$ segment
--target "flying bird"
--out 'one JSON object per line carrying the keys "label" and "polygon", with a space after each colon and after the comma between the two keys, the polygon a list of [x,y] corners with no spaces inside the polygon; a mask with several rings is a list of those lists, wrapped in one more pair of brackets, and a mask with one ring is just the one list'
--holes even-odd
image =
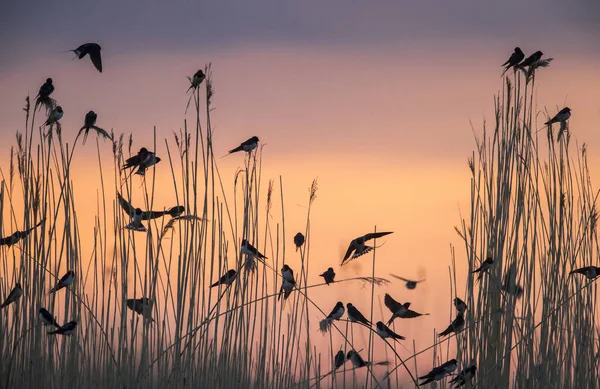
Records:
{"label": "flying bird", "polygon": [[406,288],[411,290],[415,289],[418,283],[425,281],[425,279],[424,279],[417,281],[409,280],[404,278],[390,273],[391,276],[406,282]]}
{"label": "flying bird", "polygon": [[577,269],[573,270],[568,274],[581,274],[583,275],[590,280],[592,280],[599,276],[600,276],[600,267],[592,266],[587,266]]}
{"label": "flying bird", "polygon": [[465,314],[463,313],[467,310],[467,306],[465,302],[459,298],[458,297],[454,299],[454,305],[457,311],[457,314]]}
{"label": "flying bird", "polygon": [[12,234],[11,235],[6,237],[0,238],[0,246],[6,245],[10,247],[11,246],[17,243],[21,240],[25,238],[35,229],[43,223],[44,223],[45,219],[42,219],[40,222],[33,227],[28,229],[24,231],[17,231]]}
{"label": "flying bird", "polygon": [[395,318],[413,318],[430,314],[421,314],[411,310],[409,308],[411,304],[408,302],[401,304],[393,299],[390,295],[386,293],[384,297],[384,303],[388,309],[392,312],[392,316],[389,320],[387,324],[388,326],[392,323]]}
{"label": "flying bird", "polygon": [[143,232],[147,232],[147,230],[143,224],[141,223],[143,219],[143,212],[140,208],[136,208],[133,215],[132,220],[129,224],[124,227],[128,229],[135,231]]}
{"label": "flying bird", "polygon": [[77,323],[76,321],[72,321],[67,323],[53,331],[47,332],[47,334],[69,335],[71,335],[76,329]]}
{"label": "flying bird", "polygon": [[370,326],[371,324],[357,308],[352,305],[354,304],[348,303],[347,304],[347,315],[348,319],[352,322],[359,322],[367,326]]}
{"label": "flying bird", "polygon": [[375,247],[368,246],[364,244],[369,240],[379,238],[388,235],[394,232],[379,232],[377,233],[369,233],[363,236],[357,238],[351,241],[349,245],[348,249],[342,261],[341,266],[348,260],[357,258],[371,251]]}
{"label": "flying bird", "polygon": [[296,283],[294,279],[290,280],[284,279],[282,283],[278,297],[278,301],[280,299],[282,295],[284,296],[284,300],[288,300],[287,299],[293,290],[294,287]]}
{"label": "flying bird", "polygon": [[205,80],[206,75],[205,77],[204,71],[200,69],[194,74],[192,78],[189,78],[191,82],[190,86],[186,92],[190,90],[191,89],[197,89],[201,83]]}
{"label": "flying bird", "polygon": [[524,59],[525,55],[519,47],[515,47],[514,51],[508,60],[500,66],[506,66],[504,71],[503,71],[502,75],[512,67],[517,68],[519,63]]}
{"label": "flying bird", "polygon": [[57,123],[63,116],[64,112],[61,106],[58,106],[52,110],[49,115],[47,120],[44,125],[46,126],[50,126],[53,124]]}
{"label": "flying bird", "polygon": [[555,116],[546,122],[545,121],[545,125],[550,125],[554,123],[563,123],[571,117],[571,109],[568,107],[564,107],[566,108],[561,109]]}
{"label": "flying bird", "polygon": [[451,384],[456,384],[455,388],[461,387],[461,386],[465,385],[467,381],[471,381],[474,376],[475,376],[476,370],[477,369],[475,364],[471,364],[473,365],[467,367],[460,372],[453,378],[448,382]]}
{"label": "flying bird", "polygon": [[518,65],[519,68],[523,68],[526,66],[530,66],[536,62],[540,60],[543,55],[543,52],[539,51],[537,51],[531,55]]}
{"label": "flying bird", "polygon": [[334,361],[335,365],[335,370],[339,369],[345,362],[346,361],[345,354],[343,350],[339,350],[335,357]]}
{"label": "flying bird", "polygon": [[39,313],[39,318],[45,326],[53,326],[59,328],[60,326],[57,321],[55,317],[47,310],[44,308],[40,308]]}
{"label": "flying bird", "polygon": [[96,69],[102,74],[101,48],[97,43],[85,43],[73,50],[68,50],[75,53],[76,57],[72,59],[81,59],[88,55]]}
{"label": "flying bird", "polygon": [[0,306],[0,310],[21,298],[23,296],[24,292],[22,288],[20,283],[16,283],[14,288],[11,291],[8,296],[5,300]]}
{"label": "flying bird", "polygon": [[478,277],[478,279],[480,279],[482,274],[492,268],[494,261],[492,257],[488,256],[480,266],[480,267],[473,271],[471,272],[474,273],[480,273]]}
{"label": "flying bird", "polygon": [[234,281],[236,278],[237,274],[236,270],[232,269],[230,269],[222,276],[221,276],[219,280],[211,285],[211,288],[220,285],[231,285]]}
{"label": "flying bird", "polygon": [[137,168],[137,171],[133,174],[136,174],[144,176],[146,169],[160,162],[161,158],[157,157],[155,153],[147,150],[148,148],[142,147],[137,154],[127,159],[121,170],[132,168],[132,171]]}
{"label": "flying bird", "polygon": [[291,281],[295,280],[294,279],[294,273],[292,269],[286,264],[285,263],[281,269],[282,276],[284,280]]}
{"label": "flying bird", "polygon": [[243,142],[237,147],[229,151],[227,155],[237,152],[242,151],[249,153],[258,147],[259,138],[256,136],[254,136],[249,139]]}
{"label": "flying bird", "polygon": [[142,316],[150,321],[155,321],[151,316],[152,310],[152,303],[151,299],[144,297],[137,299],[126,299],[126,306],[133,311]]}
{"label": "flying bird", "polygon": [[75,272],[71,270],[69,270],[59,281],[48,293],[48,294],[56,292],[61,289],[71,285],[75,279]]}
{"label": "flying bird", "polygon": [[266,259],[268,258],[261,253],[245,239],[243,239],[242,242],[241,248],[241,252],[246,255],[260,259]]}
{"label": "flying bird", "polygon": [[298,251],[305,241],[305,239],[304,235],[300,232],[298,232],[294,237],[294,243],[296,247],[296,251]]}
{"label": "flying bird", "polygon": [[340,301],[339,300],[331,312],[327,317],[327,320],[331,321],[335,320],[339,320],[342,317],[345,312],[344,304]]}
{"label": "flying bird", "polygon": [[[142,211],[142,220],[149,220],[168,215],[172,217],[177,217],[181,215],[185,211],[185,207],[181,206],[175,206],[165,211]],[[133,217],[136,212],[136,207],[133,207],[132,204],[125,200],[119,192],[117,192],[119,203],[123,209],[129,216]]]}
{"label": "flying bird", "polygon": [[388,327],[381,321],[376,322],[376,330],[379,335],[383,338],[391,338],[395,340],[403,340],[406,338],[400,335],[399,335],[393,331]]}
{"label": "flying bird", "polygon": [[112,136],[107,132],[103,129],[98,127],[95,125],[97,120],[97,114],[93,111],[89,111],[86,115],[84,120],[84,124],[81,128],[78,135],[85,130],[82,144],[85,144],[90,129],[94,129],[98,135],[101,135],[105,139],[111,139],[112,141]]}
{"label": "flying bird", "polygon": [[437,335],[441,337],[448,335],[452,333],[457,333],[461,331],[464,327],[465,323],[464,316],[463,314],[457,314],[456,318],[455,318],[449,326],[442,332]]}
{"label": "flying bird", "polygon": [[330,267],[327,269],[328,270],[319,275],[324,278],[325,283],[328,285],[331,283],[333,283],[336,275],[332,267]]}
{"label": "flying bird", "polygon": [[437,367],[434,367],[429,373],[423,376],[418,378],[426,380],[418,385],[421,386],[434,381],[440,380],[449,375],[457,368],[457,359],[452,359]]}

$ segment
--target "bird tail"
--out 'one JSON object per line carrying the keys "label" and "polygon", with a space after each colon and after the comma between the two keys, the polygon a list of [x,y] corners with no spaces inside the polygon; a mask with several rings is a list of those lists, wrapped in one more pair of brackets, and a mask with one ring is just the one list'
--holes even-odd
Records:
{"label": "bird tail", "polygon": [[47,295],[55,292],[56,291],[56,287],[52,287],[54,288],[51,288],[49,292],[48,291]]}

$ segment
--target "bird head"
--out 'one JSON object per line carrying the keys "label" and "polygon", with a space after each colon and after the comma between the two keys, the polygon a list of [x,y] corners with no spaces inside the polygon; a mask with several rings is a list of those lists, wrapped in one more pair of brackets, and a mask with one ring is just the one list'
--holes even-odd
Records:
{"label": "bird head", "polygon": [[62,113],[63,113],[63,110],[61,106],[57,106],[56,109],[57,112]]}
{"label": "bird head", "polygon": [[143,154],[148,152],[148,150],[144,147],[143,147],[139,150],[139,154]]}
{"label": "bird head", "polygon": [[54,83],[53,82],[52,78],[47,78],[46,83],[50,84]]}
{"label": "bird head", "polygon": [[135,214],[137,215],[141,215],[143,212],[140,208],[136,208],[135,210]]}

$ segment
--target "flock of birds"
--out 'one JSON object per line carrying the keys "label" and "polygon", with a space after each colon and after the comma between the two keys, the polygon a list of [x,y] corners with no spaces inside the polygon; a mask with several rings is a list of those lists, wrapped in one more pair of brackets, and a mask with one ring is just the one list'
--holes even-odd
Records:
{"label": "flock of birds", "polygon": [[[400,303],[386,293],[384,297],[384,304],[392,314],[386,325],[382,320],[375,323],[375,331],[382,338],[397,341],[406,339],[389,328],[396,318],[407,319],[428,315],[411,310],[409,302]],[[185,211],[184,206],[176,206],[164,211],[144,211],[128,202],[121,194],[117,193],[119,203],[125,213],[131,217],[131,222],[124,227],[134,231],[144,232],[148,231],[142,222],[167,215],[178,219]],[[346,311],[348,321],[372,328],[372,323],[351,303],[344,304],[339,300],[328,316],[320,323],[321,331],[327,331],[333,322],[341,319]],[[356,238],[351,241],[340,265],[345,265],[350,261],[368,253],[376,247],[367,245],[368,241],[384,237],[393,232],[373,232]],[[57,124],[64,114],[62,106],[56,106],[50,96],[54,90],[53,80],[49,77],[40,89],[37,97],[36,106],[42,104],[52,108],[44,125],[49,126]],[[131,169],[131,173],[144,176],[147,169],[155,165],[162,160],[143,146],[137,154],[127,159],[123,165],[122,170]],[[512,68],[516,70],[534,66],[541,60],[543,53],[538,51],[526,58],[518,46],[507,61],[502,65],[505,69],[502,75]],[[70,321],[60,326],[55,318],[46,308],[39,308],[39,318],[43,324],[55,328],[47,334],[70,335],[76,330],[77,321]],[[419,378],[422,385],[445,378],[453,373],[458,367],[457,359],[452,359],[439,366],[434,367],[429,373]],[[468,305],[458,297],[453,300],[457,315],[449,326],[437,335],[441,337],[462,331],[465,325],[464,314]],[[341,349],[334,358],[335,370],[339,369],[347,360],[351,361],[355,368],[388,363],[365,361],[356,350],[352,349],[346,354]],[[95,43],[86,43],[72,50],[80,60],[88,54],[97,71],[102,72],[101,47]],[[126,307],[152,322],[152,300],[145,297],[137,299],[126,299]],[[277,299],[288,298],[296,285],[293,270],[285,263],[281,269],[282,284]],[[516,283],[516,269],[514,263],[505,276],[502,289],[520,298],[523,291],[522,287]],[[0,246],[11,246],[26,238],[36,228],[43,224],[44,220],[26,231],[16,231],[12,235],[0,239]],[[106,138],[112,137],[96,125],[97,114],[90,110],[86,115],[83,126],[80,131],[85,131],[84,142],[90,129],[93,129]],[[240,252],[247,256],[247,261],[264,260],[268,258],[244,238],[241,243]],[[453,377],[450,383],[460,387],[473,378],[477,369],[475,364],[471,364]],[[229,151],[228,155],[242,151],[249,154],[258,147],[259,138],[254,136]],[[69,270],[47,294],[53,293],[71,286],[76,278],[75,271]],[[0,307],[2,309],[19,300],[25,294],[21,285],[18,281]],[[222,285],[229,287],[236,280],[238,273],[235,269],[230,269],[214,283],[210,287]],[[560,123],[562,127],[571,115],[569,107],[565,107],[544,124],[550,126],[554,123]],[[590,280],[600,276],[600,267],[588,266],[570,272],[584,275]],[[478,279],[493,268],[494,260],[489,255],[473,273],[479,273]],[[198,70],[190,79],[191,84],[188,90],[196,90],[202,83],[206,76],[202,70]],[[326,285],[334,283],[336,274],[333,268],[329,267],[326,271],[320,274]],[[305,236],[299,232],[293,239],[297,252],[305,244]],[[407,289],[415,289],[422,280],[414,281],[390,274],[394,277],[404,281]]]}

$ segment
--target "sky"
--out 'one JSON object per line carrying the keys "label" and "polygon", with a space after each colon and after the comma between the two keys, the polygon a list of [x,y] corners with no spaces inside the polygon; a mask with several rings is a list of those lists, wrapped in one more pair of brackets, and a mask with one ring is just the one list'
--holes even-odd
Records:
{"label": "sky", "polygon": [[[467,160],[474,148],[473,132],[480,132],[484,120],[493,121],[493,96],[502,89],[501,66],[518,45],[528,54],[538,50],[555,59],[550,68],[541,70],[536,81],[539,122],[568,104],[573,111],[574,140],[587,144],[591,161],[599,159],[600,135],[596,124],[600,118],[600,48],[600,3],[590,0],[569,3],[553,0],[487,2],[475,1],[313,1],[217,1],[208,3],[187,1],[42,1],[4,3],[0,18],[0,132],[5,140],[0,146],[0,168],[6,173],[15,131],[24,129],[23,102],[28,93],[34,96],[47,77],[53,77],[56,89],[53,95],[64,108],[63,130],[74,135],[88,110],[98,112],[98,126],[135,136],[134,149],[151,143],[156,125],[158,155],[166,153],[164,141],[194,116],[185,114],[187,78],[207,63],[212,63],[215,90],[213,119],[215,151],[222,154],[255,134],[264,144],[265,177],[283,179],[286,192],[286,218],[290,230],[303,229],[308,189],[313,178],[319,179],[319,194],[313,211],[314,257],[323,270],[336,263],[350,240],[376,228],[393,231],[382,249],[381,276],[390,272],[412,278],[427,277],[428,281],[410,294],[397,283],[389,291],[433,314],[416,324],[407,323],[403,335],[417,337],[420,326],[440,329],[448,324],[450,244],[460,245],[453,228],[468,211],[470,187]],[[97,73],[88,58],[71,61],[72,53],[64,52],[88,41],[101,44],[105,72]],[[96,175],[87,173],[85,154],[81,154],[73,173],[85,185],[99,185]],[[240,155],[219,160],[223,175],[231,182],[236,169],[244,164]],[[334,292],[322,300],[324,308],[343,296],[359,299],[360,292],[331,288]],[[368,270],[371,262],[357,263],[339,272],[349,277]],[[417,339],[423,347],[431,342],[431,334]],[[95,197],[81,197],[81,204],[95,204]],[[168,204],[171,193],[159,193],[159,199]],[[466,268],[463,252],[456,261]]]}

